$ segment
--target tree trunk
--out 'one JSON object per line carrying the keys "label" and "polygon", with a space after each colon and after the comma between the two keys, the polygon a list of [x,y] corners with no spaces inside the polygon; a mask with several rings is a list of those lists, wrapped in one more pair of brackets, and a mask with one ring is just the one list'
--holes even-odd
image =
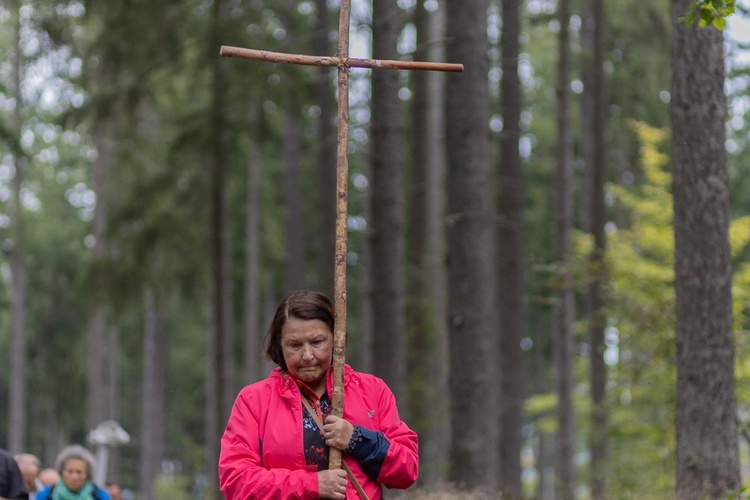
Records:
{"label": "tree trunk", "polygon": [[498,476],[497,457],[497,401],[496,336],[497,320],[494,282],[495,278],[495,232],[494,181],[488,125],[491,106],[487,78],[489,66],[486,28],[488,3],[484,0],[473,2],[447,1],[448,32],[447,60],[464,64],[465,74],[447,76],[446,113],[448,164],[448,200],[447,233],[450,342],[450,392],[452,425],[451,480],[469,487],[495,485]]}
{"label": "tree trunk", "polygon": [[139,498],[149,500],[153,498],[153,489],[160,470],[165,451],[167,382],[169,342],[165,321],[165,316],[160,304],[161,298],[154,289],[149,287],[144,292],[144,305],[145,315],[144,320],[143,417],[141,439],[140,478],[140,489]]}
{"label": "tree trunk", "polygon": [[[427,485],[446,477],[448,468],[449,430],[448,377],[447,344],[447,326],[443,320],[445,312],[445,252],[443,218],[444,208],[444,182],[445,166],[443,98],[444,94],[444,74],[430,72],[414,72],[409,75],[413,89],[412,132],[412,159],[409,179],[407,249],[407,282],[408,366],[410,413],[409,417],[420,437],[420,448],[423,459],[420,464],[420,478]],[[414,56],[415,60],[444,61],[444,52],[440,40],[443,35],[444,8],[431,13],[419,1],[414,12],[418,44]]]}
{"label": "tree trunk", "polygon": [[500,444],[501,488],[504,498],[518,499],[522,498],[521,471],[521,455],[525,377],[521,341],[526,333],[526,306],[524,220],[525,183],[518,144],[521,136],[520,123],[523,99],[518,71],[520,18],[520,0],[502,0],[502,32],[501,37],[502,67],[501,108],[503,119],[503,129],[501,137],[500,180],[498,243],[498,289],[500,376]]}
{"label": "tree trunk", "polygon": [[[320,254],[320,290],[333,298],[335,240],[337,134],[334,125],[336,114],[335,93],[331,78],[331,69],[327,67],[318,67],[315,85],[316,100],[321,111],[316,129],[318,149],[318,201],[321,224],[319,248]],[[322,55],[335,52],[328,37],[331,30],[330,15],[327,6],[327,0],[316,0],[317,14],[317,27],[313,42],[315,53]]]}
{"label": "tree trunk", "polygon": [[285,223],[285,259],[283,285],[285,292],[304,289],[304,276],[305,240],[303,216],[303,207],[301,155],[302,126],[291,110],[287,110],[284,114],[284,146],[282,154],[284,167],[283,185],[284,193]]}
{"label": "tree trunk", "polygon": [[117,154],[115,117],[110,109],[98,109],[96,115],[96,124],[94,128],[94,140],[98,154],[92,166],[92,187],[96,195],[96,203],[94,213],[92,233],[94,237],[93,255],[95,266],[93,301],[93,308],[87,330],[87,430],[91,430],[102,421],[106,419],[106,398],[104,381],[107,372],[105,368],[107,336],[110,308],[106,294],[107,278],[101,265],[109,258],[109,246],[107,242],[107,212],[109,192],[109,170]]}
{"label": "tree trunk", "polygon": [[606,263],[605,259],[606,245],[605,226],[606,222],[605,189],[605,181],[607,168],[606,141],[606,109],[604,64],[606,44],[605,35],[606,22],[604,8],[604,0],[592,0],[593,28],[593,51],[591,99],[593,104],[591,122],[592,128],[587,130],[585,135],[593,139],[589,182],[591,210],[589,215],[591,223],[590,230],[593,236],[594,247],[589,258],[589,268],[591,272],[591,279],[588,289],[587,311],[589,322],[588,332],[590,347],[590,376],[592,405],[591,418],[591,483],[592,499],[597,500],[605,499],[605,487],[607,448],[607,410],[606,399],[607,367],[604,359],[606,318],[604,307],[604,289],[607,279]]}
{"label": "tree trunk", "polygon": [[[594,154],[594,138],[591,134],[593,130],[595,74],[593,66],[594,54],[594,38],[595,22],[593,8],[594,0],[582,0],[581,7],[581,24],[580,37],[581,53],[579,59],[579,69],[584,90],[580,97],[581,113],[581,135],[578,148],[580,156],[585,166],[581,174],[581,202],[577,216],[581,229],[588,233],[592,232],[593,203],[592,198],[592,171],[595,165]],[[585,314],[590,317],[590,298],[587,293],[584,297]]]}
{"label": "tree trunk", "polygon": [[222,250],[224,254],[221,260],[221,272],[223,276],[222,303],[221,313],[223,317],[224,333],[223,345],[224,352],[222,356],[224,364],[222,368],[226,382],[222,396],[225,410],[225,417],[228,418],[235,397],[239,389],[236,379],[235,345],[236,335],[234,316],[234,301],[231,229],[231,211],[229,205],[229,195],[225,188],[223,198],[223,207],[221,211],[223,220],[222,224],[223,238]]}
{"label": "tree trunk", "polygon": [[10,363],[9,431],[8,446],[11,453],[19,453],[25,450],[27,413],[26,407],[27,395],[26,370],[27,346],[26,320],[27,310],[27,272],[24,239],[24,220],[21,193],[23,187],[26,159],[20,150],[20,140],[22,132],[22,114],[23,100],[21,90],[24,66],[21,42],[21,23],[20,14],[21,2],[15,2],[12,9],[15,20],[13,75],[15,104],[12,121],[13,133],[19,142],[11,147],[15,172],[13,180],[13,226],[12,230],[13,246],[11,258],[12,288],[12,335]]}
{"label": "tree trunk", "polygon": [[676,496],[681,499],[726,498],[728,491],[739,495],[740,480],[737,444],[737,422],[732,321],[731,264],[728,235],[729,205],[725,139],[726,101],[724,85],[723,33],[713,28],[688,27],[676,20],[685,14],[690,4],[688,0],[673,0],[672,87],[671,114],[673,133],[672,150],[675,241],[675,267],[677,370],[677,406],[676,410],[677,466]]}
{"label": "tree trunk", "polygon": [[[372,162],[369,230],[371,290],[369,298],[372,305],[372,330],[374,334],[371,344],[374,364],[374,373],[384,379],[396,396],[401,411],[406,413],[407,398],[405,393],[406,381],[405,284],[404,272],[405,256],[403,173],[405,152],[403,106],[398,96],[400,86],[399,72],[388,70],[373,70],[372,75],[371,135],[371,154]],[[383,59],[398,59],[397,39],[402,28],[402,12],[396,3],[389,0],[373,0],[373,57]]]}
{"label": "tree trunk", "polygon": [[105,410],[108,419],[119,419],[119,414],[120,392],[119,388],[120,378],[120,330],[115,326],[111,326],[108,331],[107,340],[108,347],[107,348],[107,400]]}
{"label": "tree trunk", "polygon": [[[111,249],[107,237],[110,198],[111,170],[119,154],[120,126],[118,120],[118,103],[110,97],[102,98],[113,87],[122,61],[110,54],[111,46],[97,45],[90,48],[87,62],[93,106],[92,136],[97,155],[91,167],[91,186],[96,198],[92,227],[94,242],[92,250],[94,265],[92,284],[93,291],[87,333],[86,379],[87,383],[86,406],[86,431],[91,430],[107,417],[106,388],[103,382],[106,378],[106,353],[108,326],[111,314],[111,308],[106,293],[108,278],[103,266],[111,256]],[[115,22],[111,2],[98,2],[87,5],[86,13],[89,28],[95,38],[110,28],[110,23]]]}
{"label": "tree trunk", "polygon": [[[115,325],[111,325],[107,332],[107,342],[106,365],[107,374],[105,391],[107,396],[106,405],[104,410],[106,420],[111,420],[120,421],[121,417],[120,408],[121,395],[120,384],[121,365],[120,358],[121,345],[119,328]],[[108,471],[119,471],[121,456],[119,447],[111,447],[108,462]],[[116,475],[112,476],[106,475],[106,479],[112,478],[117,479]]]}
{"label": "tree trunk", "polygon": [[557,93],[558,102],[557,119],[558,153],[555,212],[556,231],[555,238],[555,251],[559,274],[553,320],[554,350],[556,373],[556,390],[558,397],[557,413],[558,425],[556,440],[557,450],[556,473],[555,477],[557,497],[564,500],[573,500],[575,492],[575,480],[574,447],[575,439],[573,398],[574,380],[574,340],[571,328],[573,320],[573,301],[572,278],[569,268],[572,254],[573,179],[572,158],[573,154],[570,121],[571,94],[570,85],[570,41],[569,36],[570,0],[562,0],[558,3],[559,37],[559,51]]}
{"label": "tree trunk", "polygon": [[260,371],[262,346],[259,287],[260,279],[260,225],[259,218],[260,202],[259,198],[260,188],[261,147],[258,139],[261,113],[259,103],[253,103],[250,113],[253,132],[250,147],[250,152],[247,164],[246,232],[245,259],[245,308],[244,362],[245,385],[260,380],[262,375]]}
{"label": "tree trunk", "polygon": [[[213,89],[211,108],[211,136],[210,171],[212,172],[210,194],[211,223],[210,246],[211,255],[212,299],[211,303],[212,315],[212,344],[209,349],[212,355],[209,370],[213,373],[209,378],[213,383],[209,389],[212,404],[206,409],[213,414],[206,418],[211,424],[207,436],[208,454],[208,464],[212,472],[211,477],[212,491],[218,491],[218,479],[215,465],[218,461],[219,441],[224,429],[235,394],[231,378],[228,355],[231,351],[231,289],[229,253],[228,203],[226,189],[228,173],[227,149],[225,143],[226,124],[225,119],[225,109],[226,81],[220,61],[212,49],[208,55],[212,69]],[[222,22],[225,17],[225,3],[218,0],[214,4],[211,48],[220,46]]]}

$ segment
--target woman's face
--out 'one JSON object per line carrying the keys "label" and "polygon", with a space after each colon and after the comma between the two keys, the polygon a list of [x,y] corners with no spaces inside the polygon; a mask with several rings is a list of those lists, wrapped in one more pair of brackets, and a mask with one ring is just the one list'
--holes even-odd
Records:
{"label": "woman's face", "polygon": [[289,372],[319,394],[325,391],[326,374],[331,364],[333,343],[333,334],[325,322],[317,319],[305,320],[289,318],[282,327],[281,340],[282,352]]}
{"label": "woman's face", "polygon": [[76,458],[70,458],[65,463],[62,470],[62,479],[65,485],[70,491],[75,492],[81,489],[87,480],[87,470],[86,463],[84,460]]}

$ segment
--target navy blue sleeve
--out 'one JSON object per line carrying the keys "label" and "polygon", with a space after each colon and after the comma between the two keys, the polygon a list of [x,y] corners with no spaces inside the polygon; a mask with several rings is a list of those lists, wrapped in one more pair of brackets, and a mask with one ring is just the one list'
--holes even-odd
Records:
{"label": "navy blue sleeve", "polygon": [[360,464],[367,476],[375,480],[378,478],[383,463],[387,455],[390,445],[390,443],[381,432],[374,431],[354,424],[354,431],[347,447],[344,452],[353,456]]}

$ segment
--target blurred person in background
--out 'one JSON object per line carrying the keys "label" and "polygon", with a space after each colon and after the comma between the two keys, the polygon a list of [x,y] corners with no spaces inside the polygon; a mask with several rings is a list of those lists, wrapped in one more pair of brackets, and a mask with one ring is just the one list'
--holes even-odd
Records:
{"label": "blurred person in background", "polygon": [[59,481],[60,477],[58,472],[53,468],[44,468],[39,472],[38,479],[42,486],[41,490],[42,489],[48,486],[53,486]]}
{"label": "blurred person in background", "polygon": [[55,467],[61,476],[57,484],[46,488],[37,494],[36,500],[111,500],[107,491],[95,485],[92,481],[94,476],[95,462],[94,456],[85,447],[78,445],[72,445],[63,449],[58,455],[55,462]]}
{"label": "blurred person in background", "polygon": [[22,474],[14,457],[7,450],[0,449],[0,498],[3,498],[15,500],[19,499],[24,500],[28,497]]}
{"label": "blurred person in background", "polygon": [[23,453],[15,456],[16,461],[22,474],[28,495],[29,500],[35,500],[37,493],[45,487],[39,480],[38,476],[41,469],[41,463],[38,457],[29,453]]}
{"label": "blurred person in background", "polygon": [[118,482],[111,480],[106,483],[105,490],[109,493],[111,500],[122,500],[123,496],[122,495],[122,490]]}

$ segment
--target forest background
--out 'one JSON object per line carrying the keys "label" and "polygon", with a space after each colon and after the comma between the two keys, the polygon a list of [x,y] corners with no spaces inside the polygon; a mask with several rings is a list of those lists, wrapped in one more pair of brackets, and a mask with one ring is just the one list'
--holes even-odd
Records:
{"label": "forest background", "polygon": [[[725,128],[683,122],[723,152],[702,159],[726,173],[732,287],[729,336],[731,379],[709,391],[686,394],[696,407],[712,407],[719,392],[731,402],[730,440],[742,484],[750,483],[750,352],[748,307],[750,298],[750,158],[747,146],[748,76],[743,41],[710,27],[680,25],[674,12],[687,12],[690,2],[616,0],[492,0],[472,2],[353,1],[351,56],[463,62],[464,74],[351,71],[348,310],[349,364],[385,378],[397,396],[402,416],[420,434],[421,476],[408,495],[440,491],[510,498],[672,498],[678,485],[679,352],[671,153],[692,144],[671,142],[672,69],[680,47],[669,53],[676,28],[719,47],[718,93],[687,77],[707,103],[728,111]],[[263,377],[272,368],[262,358],[262,338],[276,303],[289,290],[307,288],[333,293],[333,235],[336,128],[335,71],[219,58],[221,44],[318,55],[335,54],[338,1],[194,0],[4,0],[0,7],[0,272],[0,427],[0,448],[37,453],[48,467],[64,444],[82,442],[99,422],[114,418],[133,438],[113,451],[108,474],[142,498],[216,498],[216,447],[234,397],[242,386]],[[703,239],[708,253],[724,246],[707,233]],[[713,342],[695,350],[715,362]]]}

